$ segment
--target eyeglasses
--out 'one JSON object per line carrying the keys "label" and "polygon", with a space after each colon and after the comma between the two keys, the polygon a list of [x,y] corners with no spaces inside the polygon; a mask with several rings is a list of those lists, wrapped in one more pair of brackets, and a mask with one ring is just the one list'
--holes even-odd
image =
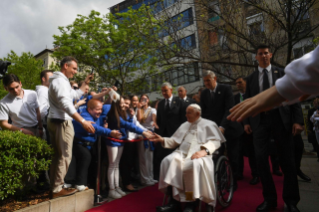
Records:
{"label": "eyeglasses", "polygon": [[73,87],[74,90],[80,89],[78,87],[74,86]]}

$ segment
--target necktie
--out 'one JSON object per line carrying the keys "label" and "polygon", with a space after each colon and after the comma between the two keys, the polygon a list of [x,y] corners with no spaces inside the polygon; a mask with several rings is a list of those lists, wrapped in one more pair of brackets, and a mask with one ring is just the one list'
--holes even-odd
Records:
{"label": "necktie", "polygon": [[214,101],[215,93],[214,91],[211,91],[211,100]]}
{"label": "necktie", "polygon": [[167,98],[166,101],[165,110],[168,111],[170,109],[169,104],[169,100]]}
{"label": "necktie", "polygon": [[268,72],[265,68],[263,71],[264,75],[263,76],[263,91],[267,90],[269,87],[270,89],[270,85],[268,77]]}
{"label": "necktie", "polygon": [[244,101],[244,99],[242,94],[240,94],[240,102]]}

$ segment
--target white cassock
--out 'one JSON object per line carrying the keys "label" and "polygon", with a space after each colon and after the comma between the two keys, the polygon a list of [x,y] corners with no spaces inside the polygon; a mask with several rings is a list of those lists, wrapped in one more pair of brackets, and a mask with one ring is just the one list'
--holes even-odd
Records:
{"label": "white cassock", "polygon": [[[209,120],[202,118],[200,118],[193,123],[186,122],[181,125],[171,138],[164,138],[163,147],[172,149],[178,147],[173,153],[164,158],[161,164],[159,186],[159,190],[165,193],[168,186],[172,186],[173,198],[181,202],[195,201],[197,198],[213,206],[216,206],[216,201],[214,177],[214,164],[212,158],[212,153],[220,147],[221,143],[226,141],[223,135],[215,123]],[[202,149],[206,149],[209,151],[209,155],[198,159],[191,160],[191,156]]]}

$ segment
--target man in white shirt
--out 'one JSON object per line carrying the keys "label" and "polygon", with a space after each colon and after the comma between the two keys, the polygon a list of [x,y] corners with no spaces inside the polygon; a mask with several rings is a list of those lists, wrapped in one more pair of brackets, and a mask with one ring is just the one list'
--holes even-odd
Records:
{"label": "man in white shirt", "polygon": [[45,129],[46,137],[47,142],[50,144],[49,134],[47,129],[46,116],[48,115],[48,111],[50,107],[49,103],[48,94],[49,82],[49,78],[53,75],[53,71],[51,70],[45,70],[40,73],[41,85],[37,85],[36,88],[36,90],[39,102],[41,117],[44,129]]}
{"label": "man in white shirt", "polygon": [[60,66],[61,66],[61,72],[54,72],[52,76],[49,80],[50,84],[49,90],[48,92],[50,107],[47,123],[52,145],[55,152],[50,169],[50,178],[51,188],[50,199],[73,194],[78,190],[74,189],[66,189],[62,188],[64,184],[64,178],[68,170],[72,155],[72,150],[74,134],[74,130],[72,122],[72,119],[80,123],[87,132],[94,133],[95,131],[90,121],[87,121],[77,113],[73,103],[73,99],[78,99],[83,93],[87,84],[88,84],[93,77],[92,75],[88,75],[80,88],[76,91],[72,89],[68,78],[73,78],[76,73],[78,68],[76,59],[69,56],[62,59]]}
{"label": "man in white shirt", "polygon": [[[12,74],[8,74],[4,76],[3,81],[4,88],[9,92],[0,102],[0,124],[1,128],[13,131],[21,131],[22,133],[42,137],[43,133],[43,129],[39,107],[37,95],[35,91],[22,89],[22,83],[16,75]],[[12,124],[8,124],[9,117],[11,118]]]}

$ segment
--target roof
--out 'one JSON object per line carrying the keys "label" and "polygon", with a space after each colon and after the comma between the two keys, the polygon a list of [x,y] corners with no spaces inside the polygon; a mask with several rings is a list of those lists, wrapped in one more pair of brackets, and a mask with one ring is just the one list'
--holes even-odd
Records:
{"label": "roof", "polygon": [[35,58],[47,52],[53,53],[55,51],[51,49],[46,49],[48,48],[45,49],[39,53],[34,56]]}

